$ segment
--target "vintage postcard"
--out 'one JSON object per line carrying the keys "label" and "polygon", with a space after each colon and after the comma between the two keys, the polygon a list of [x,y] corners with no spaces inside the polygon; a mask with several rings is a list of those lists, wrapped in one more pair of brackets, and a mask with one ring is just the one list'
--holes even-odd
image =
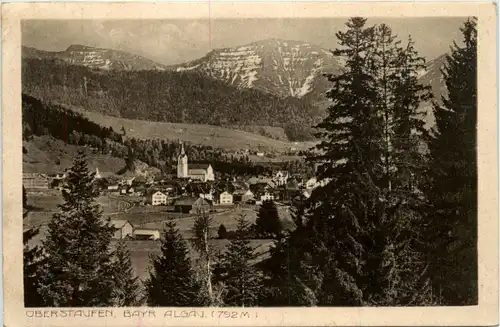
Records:
{"label": "vintage postcard", "polygon": [[4,326],[443,326],[498,325],[498,187],[496,9],[493,3],[301,2],[209,2],[163,3],[12,3],[2,6],[2,81],[3,250]]}

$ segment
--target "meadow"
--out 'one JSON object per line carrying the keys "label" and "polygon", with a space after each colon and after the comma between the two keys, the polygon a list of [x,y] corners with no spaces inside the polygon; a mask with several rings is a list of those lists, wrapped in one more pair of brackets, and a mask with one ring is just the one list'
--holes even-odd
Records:
{"label": "meadow", "polygon": [[[218,147],[229,150],[235,150],[247,148],[257,148],[270,149],[281,152],[285,151],[291,147],[301,150],[309,149],[315,142],[292,142],[284,141],[281,135],[279,140],[246,131],[205,124],[189,124],[158,122],[120,118],[108,116],[80,109],[70,108],[79,112],[91,120],[105,127],[112,127],[114,131],[119,132],[124,126],[127,136],[143,139],[158,139],[179,140],[207,146]],[[280,134],[273,129],[273,133]]]}
{"label": "meadow", "polygon": [[[167,211],[167,207],[161,206],[135,206],[125,212],[121,210],[127,206],[123,204],[123,198],[118,197],[100,196],[98,200],[103,212],[103,217],[113,220],[123,219],[127,220],[137,227],[153,228],[162,230],[165,221],[174,221],[190,250],[190,257],[194,260],[198,255],[191,247],[190,240],[193,236],[191,230],[195,219],[194,215],[176,213]],[[30,245],[40,245],[47,232],[47,226],[51,219],[53,213],[57,211],[59,206],[63,201],[61,196],[53,193],[45,195],[33,194],[28,194],[28,203],[30,211],[24,222],[25,227],[39,226],[39,234],[31,240]],[[222,223],[228,231],[236,230],[237,224],[236,217],[243,214],[249,223],[254,223],[257,216],[258,206],[234,207],[227,207],[219,208],[219,212],[211,214],[212,219],[211,244],[215,252],[223,252],[230,241],[225,239],[217,239],[217,230]],[[128,240],[126,243],[131,252],[131,258],[134,271],[140,279],[145,279],[148,275],[150,255],[158,254],[160,250],[160,241]],[[260,257],[265,256],[273,241],[266,239],[256,239],[250,241],[256,252]],[[287,207],[278,206],[279,215],[285,225],[293,224]]]}

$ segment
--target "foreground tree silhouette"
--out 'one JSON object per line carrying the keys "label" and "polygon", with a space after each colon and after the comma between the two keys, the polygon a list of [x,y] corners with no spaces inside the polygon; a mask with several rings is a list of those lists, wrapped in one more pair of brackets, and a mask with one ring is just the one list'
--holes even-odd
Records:
{"label": "foreground tree silhouette", "polygon": [[243,214],[237,218],[237,223],[236,238],[232,240],[227,247],[226,251],[222,256],[220,264],[217,267],[218,282],[222,282],[225,287],[224,304],[228,306],[240,306],[245,307],[257,305],[260,289],[261,277],[258,270],[253,266],[252,261],[255,257],[254,249],[250,246],[250,242],[247,238],[250,226]]}
{"label": "foreground tree silhouette", "polygon": [[218,238],[221,239],[225,239],[227,236],[227,230],[224,224],[221,223],[219,226],[218,231]]}
{"label": "foreground tree silhouette", "polygon": [[431,183],[428,194],[431,204],[428,226],[429,243],[431,247],[430,258],[432,264],[431,271],[435,288],[442,296],[442,304],[451,305],[476,305],[478,300],[477,279],[477,162],[476,154],[477,94],[477,40],[476,19],[469,19],[461,28],[464,46],[460,47],[455,44],[450,55],[447,55],[443,73],[449,96],[442,98],[443,105],[435,105],[434,112],[436,120],[436,133],[432,136],[429,144],[431,159],[430,167]]}
{"label": "foreground tree silhouette", "polygon": [[75,307],[110,306],[114,305],[113,291],[115,279],[110,246],[114,228],[105,221],[101,219],[102,213],[99,206],[95,202],[100,192],[94,187],[94,175],[88,169],[84,153],[79,151],[72,166],[67,175],[66,184],[62,192],[64,203],[59,206],[59,212],[54,214],[48,226],[48,234],[43,243],[43,248],[46,256],[40,279],[40,291],[46,306],[63,307]]}
{"label": "foreground tree silhouette", "polygon": [[259,237],[275,237],[279,235],[282,231],[283,227],[279,217],[277,208],[275,202],[267,200],[263,202],[259,209],[255,223],[255,231]]}
{"label": "foreground tree silhouette", "polygon": [[[332,103],[327,116],[318,126],[322,140],[318,147],[318,153],[308,159],[320,163],[316,176],[322,186],[316,188],[306,202],[301,215],[295,221],[297,227],[286,240],[286,246],[278,246],[273,255],[290,265],[288,283],[281,286],[290,289],[292,284],[297,291],[288,293],[281,289],[279,300],[306,305],[333,306],[396,305],[416,305],[425,303],[426,296],[421,294],[426,282],[423,277],[425,270],[420,255],[414,248],[420,234],[419,225],[420,217],[415,208],[413,189],[400,186],[398,164],[407,159],[394,150],[407,147],[408,130],[412,129],[413,108],[418,107],[420,87],[414,83],[415,57],[410,43],[406,49],[400,48],[388,26],[367,27],[365,18],[355,17],[348,20],[346,31],[337,33],[339,48],[332,52],[346,60],[345,70],[342,74],[330,75],[329,80],[333,85],[327,95]],[[407,151],[415,151],[413,146]]]}
{"label": "foreground tree silhouette", "polygon": [[[44,306],[42,298],[39,293],[39,280],[40,268],[43,263],[43,259],[41,250],[39,246],[33,246],[28,243],[39,233],[39,228],[29,228],[23,230],[23,261],[24,283],[24,303],[25,307],[40,307]],[[26,219],[29,213],[27,202],[26,188],[22,187],[23,199],[23,219]]]}
{"label": "foreground tree silhouette", "polygon": [[114,269],[115,269],[115,286],[113,290],[113,296],[115,305],[120,307],[127,306],[136,306],[140,305],[141,297],[138,278],[134,276],[131,259],[130,258],[130,252],[127,247],[124,240],[120,240],[116,245]]}
{"label": "foreground tree silhouette", "polygon": [[151,269],[149,278],[145,283],[149,306],[172,306],[177,307],[202,305],[204,301],[201,286],[197,281],[188,256],[189,252],[182,237],[179,233],[174,222],[167,222],[164,233],[164,237],[161,242],[161,255],[151,257]]}
{"label": "foreground tree silhouette", "polygon": [[191,231],[194,237],[191,241],[193,247],[199,254],[197,261],[200,280],[204,294],[204,297],[208,300],[205,304],[213,306],[217,305],[221,302],[218,291],[214,289],[212,281],[213,263],[213,259],[214,252],[209,242],[212,237],[211,232],[213,220],[208,213],[204,211],[200,211],[195,218],[193,227]]}

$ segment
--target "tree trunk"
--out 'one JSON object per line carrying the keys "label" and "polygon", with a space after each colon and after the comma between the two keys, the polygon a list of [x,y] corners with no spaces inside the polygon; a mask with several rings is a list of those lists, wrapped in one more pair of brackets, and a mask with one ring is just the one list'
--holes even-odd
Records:
{"label": "tree trunk", "polygon": [[207,274],[206,279],[207,277],[207,290],[212,305],[215,301],[213,297],[212,281],[211,274],[212,274],[211,269],[211,263],[209,250],[208,239],[208,225],[205,231],[204,236],[205,246],[206,264]]}

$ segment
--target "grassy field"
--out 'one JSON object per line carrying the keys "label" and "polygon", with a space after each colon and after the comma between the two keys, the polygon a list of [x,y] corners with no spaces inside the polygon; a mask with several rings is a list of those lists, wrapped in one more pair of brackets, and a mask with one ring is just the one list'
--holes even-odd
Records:
{"label": "grassy field", "polygon": [[[34,195],[28,194],[27,201],[30,208],[29,213],[24,222],[26,227],[46,225],[50,221],[52,214],[58,210],[58,205],[64,203],[61,195]],[[118,203],[121,201],[105,196],[98,197],[98,202],[105,216],[117,214],[121,205]]]}
{"label": "grassy field", "polygon": [[[111,127],[116,131],[120,131],[123,125],[128,136],[145,139],[150,138],[177,140],[177,139],[188,142],[227,149],[234,149],[255,148],[259,147],[271,149],[278,151],[284,151],[290,147],[294,147],[300,149],[308,149],[313,142],[300,142],[296,143],[271,138],[245,131],[210,125],[169,123],[135,120],[112,117],[79,109],[71,108],[81,113],[91,120],[103,126]],[[273,130],[274,133],[283,138],[281,132],[277,130]]]}
{"label": "grassy field", "polygon": [[[194,221],[194,216],[190,215],[167,212],[166,207],[154,206],[134,207],[127,212],[119,212],[124,206],[119,198],[101,196],[98,200],[105,216],[110,216],[111,220],[126,219],[136,226],[163,229],[164,222],[171,220],[176,222],[176,226],[187,241],[186,243],[191,249],[190,253],[193,259],[197,257],[197,253],[192,249],[189,241],[192,237],[191,229]],[[38,195],[28,194],[28,205],[32,208],[24,222],[25,227],[39,226],[40,233],[31,241],[30,245],[40,245],[47,232],[47,225],[50,221],[53,213],[57,211],[59,206],[63,201],[60,195]],[[230,241],[216,239],[218,226],[223,223],[228,231],[235,230],[237,222],[235,218],[240,214],[244,214],[249,222],[254,223],[257,215],[257,207],[235,208],[224,208],[225,211],[212,214],[213,226],[211,244],[216,251],[224,251]],[[148,276],[149,260],[150,254],[158,254],[160,250],[160,241],[135,241],[126,241],[131,253],[132,264],[135,272],[142,280]],[[251,245],[256,248],[256,253],[264,255],[272,244],[271,240],[251,240]],[[290,216],[286,207],[278,206],[279,214],[285,224],[290,223]]]}
{"label": "grassy field", "polygon": [[[143,281],[149,276],[148,271],[150,267],[150,255],[154,256],[160,254],[160,241],[127,241],[127,245],[131,252],[131,259],[134,270],[137,276]],[[256,254],[264,255],[269,249],[272,244],[272,240],[251,240],[250,245],[254,248]],[[231,241],[227,240],[211,239],[210,243],[216,252],[220,250],[222,254],[225,251],[227,244]],[[197,253],[193,250],[189,241],[186,244],[190,250],[191,258],[194,261],[197,257]]]}
{"label": "grassy field", "polygon": [[[69,145],[60,140],[55,139],[49,136],[34,136],[31,141],[23,141],[23,146],[26,153],[23,153],[23,172],[28,173],[32,172],[41,173],[59,173],[72,166],[74,158],[79,150],[84,150],[87,155],[88,168],[94,172],[97,167],[101,173],[111,173],[115,174],[125,166],[125,160],[109,155],[94,153],[89,149],[83,146]],[[149,167],[146,171],[154,173],[160,172],[158,168]],[[136,164],[141,164],[138,160]]]}

